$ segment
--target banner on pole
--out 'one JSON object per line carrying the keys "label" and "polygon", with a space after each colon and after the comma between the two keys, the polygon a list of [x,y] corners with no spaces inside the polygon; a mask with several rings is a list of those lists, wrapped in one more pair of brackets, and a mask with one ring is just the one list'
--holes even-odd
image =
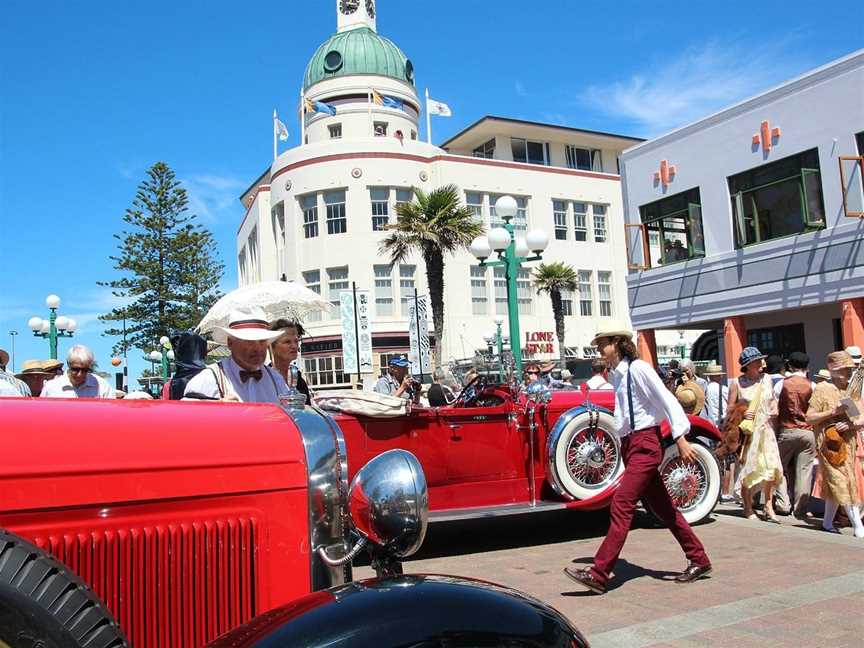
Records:
{"label": "banner on pole", "polygon": [[342,335],[343,365],[343,372],[352,374],[359,373],[373,373],[372,358],[372,348],[371,325],[369,314],[370,295],[368,290],[356,290],[357,299],[355,304],[354,293],[350,291],[344,291],[340,296],[340,308]]}
{"label": "banner on pole", "polygon": [[413,303],[409,303],[409,340],[410,344],[409,359],[411,366],[411,372],[416,375],[431,374],[431,353],[428,329],[428,317],[429,307],[428,296],[415,296]]}

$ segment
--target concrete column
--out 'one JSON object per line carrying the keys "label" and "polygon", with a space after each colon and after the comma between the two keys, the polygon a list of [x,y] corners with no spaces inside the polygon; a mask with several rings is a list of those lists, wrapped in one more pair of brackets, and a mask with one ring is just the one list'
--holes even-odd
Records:
{"label": "concrete column", "polygon": [[743,317],[739,316],[735,316],[724,320],[724,331],[723,340],[725,368],[729,379],[738,377],[741,372],[738,364],[740,353],[746,345],[747,336]]}
{"label": "concrete column", "polygon": [[850,346],[857,346],[864,349],[864,298],[855,298],[857,299],[848,300],[841,302],[841,323],[842,341],[844,348]]}
{"label": "concrete column", "polygon": [[637,336],[637,349],[641,359],[656,367],[658,361],[657,354],[655,333],[653,329],[638,331]]}

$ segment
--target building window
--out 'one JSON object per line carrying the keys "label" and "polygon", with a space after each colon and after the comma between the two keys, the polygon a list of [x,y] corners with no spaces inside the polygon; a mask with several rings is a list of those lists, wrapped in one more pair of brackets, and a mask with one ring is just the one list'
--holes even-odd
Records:
{"label": "building window", "polygon": [[371,201],[372,227],[373,231],[380,231],[385,229],[389,222],[389,188],[370,188]]}
{"label": "building window", "polygon": [[473,150],[473,156],[477,158],[494,159],[494,155],[496,140],[493,138]]}
{"label": "building window", "polygon": [[532,296],[531,271],[527,269],[519,269],[517,275],[517,291],[518,311],[520,315],[530,315],[532,311]]}
{"label": "building window", "polygon": [[393,316],[393,292],[392,269],[390,265],[374,265],[375,284],[375,293],[376,315],[383,316]]}
{"label": "building window", "polygon": [[338,139],[342,137],[342,126],[340,122],[336,124],[332,124],[328,126],[329,135],[331,139]]}
{"label": "building window", "polygon": [[413,200],[414,195],[412,189],[400,189],[396,188],[396,215],[398,219],[399,209],[400,205],[411,203]]}
{"label": "building window", "polygon": [[587,203],[575,202],[573,203],[574,229],[574,239],[577,241],[587,241]]}
{"label": "building window", "polygon": [[349,290],[348,271],[348,266],[332,268],[326,269],[328,282],[328,299],[333,307],[331,314],[331,319],[340,319],[340,298],[342,293]]}
{"label": "building window", "polygon": [[594,236],[595,242],[602,243],[606,241],[607,234],[606,229],[606,205],[595,205],[592,206],[593,212],[593,216]]}
{"label": "building window", "polygon": [[611,272],[605,271],[598,271],[597,275],[598,279],[598,293],[599,315],[602,317],[612,317],[612,295]]}
{"label": "building window", "polygon": [[416,265],[399,265],[400,281],[401,315],[406,318],[409,313],[409,308],[413,302],[414,298],[414,293],[416,286],[415,279]]}
{"label": "building window", "polygon": [[[511,223],[516,231],[527,231],[528,216],[527,213],[528,201],[526,197],[517,196],[513,196],[517,204],[517,211]],[[502,196],[498,194],[489,194],[490,214],[490,228],[503,225],[503,220],[498,217],[495,208],[495,202]]]}
{"label": "building window", "polygon": [[493,279],[495,303],[495,315],[508,315],[507,292],[507,283],[505,278],[504,269],[500,267],[493,267]]}
{"label": "building window", "polygon": [[483,211],[483,194],[475,192],[466,192],[466,205],[471,212],[473,213],[475,221],[480,224],[484,224]]}
{"label": "building window", "polygon": [[[302,275],[307,288],[312,291],[320,295],[321,293],[321,275],[320,270],[304,271]],[[311,321],[321,321],[321,311],[315,311],[310,313],[306,316],[306,320]]]}
{"label": "building window", "polygon": [[412,129],[410,133],[411,140],[417,140],[417,131]]}
{"label": "building window", "polygon": [[573,305],[574,293],[569,290],[561,290],[561,300],[562,312],[564,316],[573,316]]}
{"label": "building window", "polygon": [[519,138],[511,138],[511,146],[514,161],[530,163],[531,164],[548,165],[548,145],[542,142],[526,140]]}
{"label": "building window", "polygon": [[756,243],[824,228],[825,220],[818,153],[816,148],[805,152],[728,177],[737,247],[741,247]]}
{"label": "building window", "polygon": [[271,211],[272,228],[274,235],[274,240],[277,252],[280,252],[284,249],[286,240],[285,223],[284,202],[279,202]]}
{"label": "building window", "polygon": [[347,229],[346,209],[345,202],[346,192],[342,190],[324,192],[324,200],[326,207],[326,213],[328,234],[336,234],[345,233]]}
{"label": "building window", "polygon": [[252,281],[256,281],[260,280],[260,275],[258,253],[258,234],[257,225],[252,228],[247,244],[248,254]]}
{"label": "building window", "polygon": [[565,201],[553,200],[553,216],[555,235],[556,240],[567,240],[567,233],[568,229],[567,224],[567,205]]}
{"label": "building window", "polygon": [[583,316],[592,316],[592,306],[593,302],[592,285],[592,271],[578,270],[578,286],[580,302],[580,314]]}
{"label": "building window", "polygon": [[640,215],[648,236],[649,267],[653,267],[705,256],[704,241],[702,230],[701,205],[700,193],[698,187],[640,207]]}
{"label": "building window", "polygon": [[339,355],[327,357],[304,358],[304,378],[309,385],[315,387],[333,387],[350,385],[351,380],[349,375],[343,371],[343,357]]}
{"label": "building window", "polygon": [[472,265],[470,268],[470,282],[472,306],[472,314],[477,315],[486,315],[488,311],[487,275],[486,268]]}
{"label": "building window", "polygon": [[769,355],[774,354],[786,357],[793,351],[806,352],[806,343],[803,323],[749,330],[747,332],[748,346],[755,346],[762,352]]}
{"label": "building window", "polygon": [[373,130],[375,136],[385,137],[387,136],[388,124],[387,122],[383,122],[375,121],[374,124],[374,132]]}
{"label": "building window", "polygon": [[602,171],[602,155],[601,150],[582,148],[571,145],[567,145],[565,148],[566,161],[568,168],[575,169],[597,171]]}
{"label": "building window", "polygon": [[311,194],[300,197],[301,208],[303,213],[303,222],[304,238],[313,238],[318,236],[318,217],[317,194]]}
{"label": "building window", "polygon": [[246,251],[245,246],[238,255],[238,266],[240,277],[240,281],[241,285],[246,285],[248,282],[248,270],[246,264]]}

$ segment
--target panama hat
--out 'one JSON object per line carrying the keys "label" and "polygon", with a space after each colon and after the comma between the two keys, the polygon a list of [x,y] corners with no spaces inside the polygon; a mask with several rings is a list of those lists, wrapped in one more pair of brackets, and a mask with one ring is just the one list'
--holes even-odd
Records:
{"label": "panama hat", "polygon": [[42,360],[42,366],[45,371],[50,374],[55,375],[62,372],[63,366],[63,362],[56,359],[52,359],[48,360]]}
{"label": "panama hat", "polygon": [[694,381],[688,380],[676,389],[675,395],[685,411],[690,414],[698,414],[704,408],[705,400],[704,390]]}
{"label": "panama hat", "polygon": [[813,381],[817,383],[819,382],[830,381],[831,377],[830,372],[826,369],[820,369],[813,377]]}
{"label": "panama hat", "polygon": [[265,313],[260,307],[255,306],[246,308],[233,310],[230,314],[227,327],[216,327],[213,332],[213,340],[220,344],[226,345],[229,337],[245,341],[261,341],[272,342],[283,334],[282,330],[273,331],[269,330],[269,322]]}
{"label": "panama hat", "polygon": [[591,342],[591,346],[596,346],[598,341],[599,340],[604,338],[625,337],[632,340],[633,334],[620,320],[610,319],[607,324],[601,325]]}
{"label": "panama hat", "polygon": [[725,375],[726,372],[722,366],[716,363],[712,363],[707,365],[703,371],[703,376],[721,375]]}
{"label": "panama hat", "polygon": [[26,375],[47,375],[54,376],[55,372],[46,370],[44,361],[38,360],[26,360],[23,364],[20,372],[15,374],[16,377],[20,379]]}

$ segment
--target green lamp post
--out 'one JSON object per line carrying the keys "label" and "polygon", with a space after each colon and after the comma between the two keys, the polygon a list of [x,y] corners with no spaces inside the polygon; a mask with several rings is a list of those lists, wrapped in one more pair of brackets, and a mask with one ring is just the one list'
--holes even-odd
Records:
{"label": "green lamp post", "polygon": [[174,357],[174,353],[171,347],[170,341],[167,336],[162,336],[159,341],[159,346],[161,350],[155,350],[150,353],[147,359],[153,364],[160,363],[161,371],[161,377],[165,382],[169,378],[170,368],[170,364]]}
{"label": "green lamp post", "polygon": [[72,337],[77,327],[75,320],[64,316],[58,316],[57,313],[61,300],[59,296],[52,294],[46,298],[45,303],[51,311],[47,320],[37,317],[29,318],[28,327],[32,330],[35,337],[48,338],[50,359],[58,359],[58,338],[65,337]]}
{"label": "green lamp post", "polygon": [[[518,308],[518,272],[524,262],[542,260],[542,252],[548,245],[548,237],[543,230],[532,230],[523,238],[515,234],[515,228],[511,222],[517,213],[518,207],[516,200],[510,196],[504,195],[497,200],[494,207],[497,217],[503,221],[503,225],[496,226],[489,231],[488,235],[475,238],[470,247],[470,251],[480,262],[480,267],[503,267],[507,290],[507,304],[510,344],[517,371],[521,377],[522,367],[521,339]],[[493,252],[497,255],[498,261],[486,262]]]}

